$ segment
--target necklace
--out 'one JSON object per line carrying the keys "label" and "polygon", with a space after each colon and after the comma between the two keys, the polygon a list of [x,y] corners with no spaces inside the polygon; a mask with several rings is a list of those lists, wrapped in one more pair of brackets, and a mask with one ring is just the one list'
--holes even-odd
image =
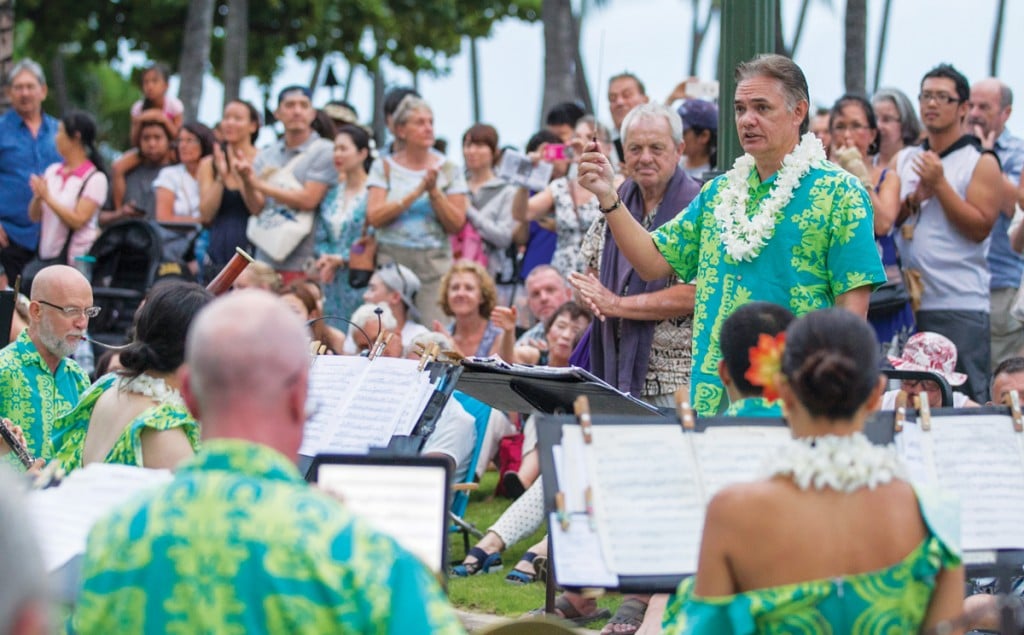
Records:
{"label": "necklace", "polygon": [[766,199],[759,204],[759,210],[752,216],[747,216],[747,206],[749,199],[748,177],[757,164],[750,154],[740,156],[726,175],[727,183],[721,194],[719,205],[715,208],[714,216],[721,229],[721,238],[728,255],[738,261],[750,261],[757,257],[767,241],[773,234],[777,216],[792,199],[794,191],[813,164],[826,159],[822,145],[812,133],[806,133],[793,151],[785,156],[770,193]]}
{"label": "necklace", "polygon": [[160,404],[168,403],[179,406],[185,405],[179,391],[168,386],[164,379],[150,376],[144,373],[134,378],[118,377],[117,384],[117,389],[150,397],[155,403]]}
{"label": "necklace", "polygon": [[905,468],[899,459],[894,446],[877,446],[872,443],[860,432],[851,435],[839,436],[832,435],[795,439],[780,448],[766,463],[766,477],[789,476],[801,490],[830,488],[847,494],[864,487],[872,489],[896,478],[906,478]]}

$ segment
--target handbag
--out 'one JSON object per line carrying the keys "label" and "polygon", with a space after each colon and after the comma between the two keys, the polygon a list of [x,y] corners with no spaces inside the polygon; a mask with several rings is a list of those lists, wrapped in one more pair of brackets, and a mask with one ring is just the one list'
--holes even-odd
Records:
{"label": "handbag", "polygon": [[[265,207],[258,215],[250,216],[247,223],[246,238],[275,261],[285,260],[313,230],[315,215],[312,211],[297,211],[281,205],[271,205]],[[276,187],[291,190],[301,189],[302,185],[292,173],[297,162],[303,157],[304,153],[299,153],[282,168],[276,171],[268,178],[268,182]]]}
{"label": "handbag", "polygon": [[[362,233],[352,244],[350,248],[348,267],[348,278],[349,286],[354,289],[360,289],[366,287],[376,268],[378,244],[375,235],[371,234],[368,216],[364,218]],[[382,165],[387,186],[390,190],[390,167],[388,162],[385,158]]]}
{"label": "handbag", "polygon": [[[40,258],[37,251],[36,255],[23,268],[21,273],[22,283],[21,287],[26,294],[30,294],[32,282],[41,270],[52,265],[62,264],[66,265],[71,242],[75,233],[76,232],[68,228],[68,233],[61,250],[58,256],[51,258]],[[88,182],[99,170],[94,168],[85,178],[76,197],[76,203],[80,199],[85,188]]]}

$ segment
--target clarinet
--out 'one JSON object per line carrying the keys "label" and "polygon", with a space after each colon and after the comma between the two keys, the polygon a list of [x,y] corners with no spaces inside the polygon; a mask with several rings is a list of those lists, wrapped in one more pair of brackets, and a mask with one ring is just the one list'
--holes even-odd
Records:
{"label": "clarinet", "polygon": [[34,459],[25,446],[13,433],[4,422],[0,422],[0,435],[7,444],[9,446],[26,469],[31,467],[34,462]]}

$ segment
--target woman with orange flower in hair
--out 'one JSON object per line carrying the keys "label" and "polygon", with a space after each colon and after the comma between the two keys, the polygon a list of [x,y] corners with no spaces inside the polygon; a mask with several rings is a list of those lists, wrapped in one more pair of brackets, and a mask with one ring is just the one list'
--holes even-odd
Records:
{"label": "woman with orange flower in hair", "polygon": [[794,439],[771,458],[764,480],[724,488],[712,500],[707,511],[697,575],[682,583],[665,621],[666,633],[836,632],[859,634],[919,632],[960,615],[964,577],[958,548],[959,518],[956,504],[912,488],[893,447],[875,446],[863,434],[864,423],[879,402],[886,383],[879,373],[879,353],[873,330],[864,319],[842,309],[828,309],[808,314],[790,325],[784,338],[755,348],[749,378],[778,390]]}

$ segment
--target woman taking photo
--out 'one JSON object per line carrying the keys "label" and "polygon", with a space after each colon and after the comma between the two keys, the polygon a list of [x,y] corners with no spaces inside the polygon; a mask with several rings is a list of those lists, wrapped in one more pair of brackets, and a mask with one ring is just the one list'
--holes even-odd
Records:
{"label": "woman taking photo", "polygon": [[29,218],[34,222],[41,222],[41,228],[38,255],[40,259],[64,258],[63,264],[73,264],[75,257],[87,254],[98,234],[98,210],[107,197],[108,180],[103,171],[103,163],[95,147],[96,125],[91,115],[80,111],[70,111],[59,123],[55,138],[56,149],[64,161],[49,165],[42,176],[32,175],[29,182],[33,195],[29,208]]}
{"label": "woman taking photo", "polygon": [[425,101],[410,95],[403,99],[394,114],[394,127],[397,140],[396,152],[373,165],[368,180],[367,214],[371,225],[376,228],[381,262],[392,260],[408,267],[420,278],[421,286],[417,299],[417,307],[425,323],[444,318],[437,302],[441,278],[453,263],[449,236],[458,232],[466,221],[466,181],[460,170],[434,150],[433,112]]}
{"label": "woman taking photo", "polygon": [[220,127],[226,146],[214,145],[212,156],[204,158],[200,163],[198,174],[200,197],[199,209],[201,221],[209,230],[208,246],[202,267],[204,280],[212,280],[235,254],[236,247],[249,248],[246,230],[250,214],[242,198],[242,181],[234,166],[234,159],[239,158],[250,163],[258,153],[254,145],[258,135],[260,124],[259,114],[255,107],[247,102],[235,100],[225,106]]}
{"label": "woman taking photo", "polygon": [[135,317],[133,341],[119,354],[122,370],[102,376],[83,394],[75,407],[53,423],[53,455],[67,471],[95,462],[127,464],[143,467],[172,469],[194,453],[199,443],[199,424],[192,418],[180,395],[178,370],[184,363],[186,333],[195,315],[213,298],[212,294],[194,283],[170,281],[155,286]]}
{"label": "woman taking photo", "polygon": [[201,160],[211,155],[215,143],[212,131],[201,123],[186,123],[178,132],[176,147],[179,163],[162,169],[153,183],[156,207],[156,221],[161,224],[166,254],[167,242],[174,242],[177,248],[173,252],[181,262],[188,260],[193,276],[199,272],[195,259],[187,258],[190,245],[199,230],[200,216],[200,195],[197,177]]}
{"label": "woman taking photo", "polygon": [[353,311],[362,304],[362,289],[354,289],[349,285],[348,266],[349,251],[352,244],[361,234],[366,217],[366,191],[367,171],[372,162],[370,155],[370,137],[364,129],[354,125],[347,124],[340,127],[335,137],[334,161],[339,177],[339,183],[327,192],[320,209],[320,221],[317,226],[316,267],[324,292],[324,315],[348,319]]}
{"label": "woman taking photo", "polygon": [[766,480],[727,487],[714,496],[707,510],[697,575],[683,583],[666,619],[666,633],[840,632],[845,633],[917,633],[960,614],[965,579],[956,545],[959,525],[956,503],[918,494],[906,479],[893,446],[875,446],[863,435],[864,423],[877,406],[886,382],[879,372],[879,354],[871,328],[860,317],[841,309],[828,309],[807,314],[787,328],[780,370],[767,359],[752,359],[752,367],[760,366],[759,379],[779,392],[794,439],[771,458]]}

